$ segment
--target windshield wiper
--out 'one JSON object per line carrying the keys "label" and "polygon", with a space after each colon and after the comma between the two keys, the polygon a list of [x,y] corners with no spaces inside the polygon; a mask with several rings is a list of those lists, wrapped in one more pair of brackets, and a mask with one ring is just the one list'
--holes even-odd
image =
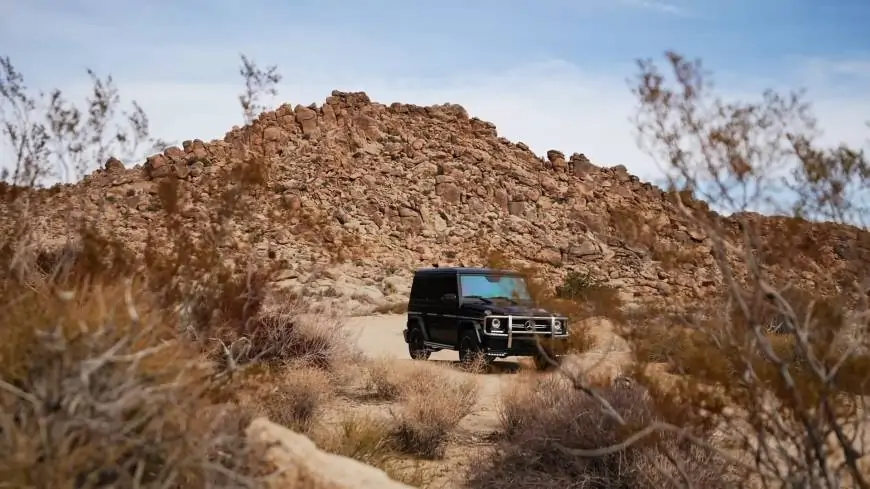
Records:
{"label": "windshield wiper", "polygon": [[489,304],[492,304],[492,300],[489,298],[484,297],[477,295],[465,295],[461,298],[466,299],[477,299]]}
{"label": "windshield wiper", "polygon": [[509,297],[501,296],[495,296],[497,297],[492,297],[492,299],[496,299],[503,300],[507,301],[514,305],[518,305],[520,303],[517,301]]}

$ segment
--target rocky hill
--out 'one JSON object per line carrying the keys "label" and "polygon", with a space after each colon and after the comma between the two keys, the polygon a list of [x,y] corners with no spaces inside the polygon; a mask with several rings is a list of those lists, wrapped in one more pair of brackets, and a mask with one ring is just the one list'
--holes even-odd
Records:
{"label": "rocky hill", "polygon": [[[573,270],[588,274],[617,288],[626,304],[653,302],[688,307],[716,294],[722,283],[711,256],[711,242],[679,213],[668,194],[628,173],[624,167],[599,168],[580,153],[567,157],[554,149],[539,159],[526,145],[499,137],[493,124],[472,117],[459,105],[424,106],[373,103],[366,94],[334,92],[321,106],[284,106],[261,115],[252,125],[230,130],[222,141],[187,141],[130,168],[114,158],[78,184],[55,189],[45,200],[52,211],[36,225],[48,245],[62,240],[64,219],[73,216],[97,222],[104,231],[141,250],[146,232],[159,226],[161,211],[158,182],[177,175],[184,198],[181,204],[187,225],[204,231],[208,218],[205,207],[227,184],[219,170],[239,158],[245,148],[264,152],[272,164],[267,176],[267,192],[259,197],[258,212],[233,225],[230,251],[238,257],[255,256],[285,264],[276,284],[335,299],[358,312],[404,301],[412,269],[433,264],[481,265],[491,249],[538,266],[556,283]],[[812,288],[828,290],[854,282],[870,262],[870,236],[856,228],[760,216],[747,216],[760,227],[770,249],[786,246],[796,251],[769,265],[772,275]],[[739,220],[724,219],[739,249]],[[74,200],[76,209],[71,215],[63,205]],[[705,212],[705,203],[693,202],[696,208]]]}

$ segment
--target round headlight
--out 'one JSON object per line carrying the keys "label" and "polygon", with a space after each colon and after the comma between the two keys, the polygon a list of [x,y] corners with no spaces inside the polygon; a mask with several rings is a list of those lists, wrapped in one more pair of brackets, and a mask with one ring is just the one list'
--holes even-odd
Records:
{"label": "round headlight", "polygon": [[500,319],[496,318],[494,319],[492,319],[491,323],[492,329],[496,330],[501,329],[501,324]]}
{"label": "round headlight", "polygon": [[556,320],[555,322],[554,320],[554,330],[557,332],[562,332],[563,328],[563,325],[561,321],[560,320]]}

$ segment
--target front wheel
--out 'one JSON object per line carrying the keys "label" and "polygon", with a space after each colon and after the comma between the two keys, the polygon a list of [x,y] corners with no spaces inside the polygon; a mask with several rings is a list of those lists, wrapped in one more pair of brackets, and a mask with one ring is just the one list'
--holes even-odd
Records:
{"label": "front wheel", "polygon": [[492,363],[492,359],[485,355],[473,331],[466,331],[461,334],[459,345],[459,356],[460,364],[465,368],[471,367],[477,362],[481,362],[485,367]]}
{"label": "front wheel", "polygon": [[549,351],[545,351],[546,355],[542,354],[541,352],[537,352],[533,357],[535,368],[539,371],[548,371],[561,364],[561,357],[558,356]]}
{"label": "front wheel", "polygon": [[428,360],[431,354],[431,350],[426,347],[424,343],[424,339],[422,333],[419,328],[412,328],[408,333],[408,340],[409,356],[415,360]]}

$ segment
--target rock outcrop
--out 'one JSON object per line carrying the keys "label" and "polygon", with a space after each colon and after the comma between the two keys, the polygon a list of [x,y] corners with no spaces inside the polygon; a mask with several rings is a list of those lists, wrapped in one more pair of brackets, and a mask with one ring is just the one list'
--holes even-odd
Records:
{"label": "rock outcrop", "polygon": [[[183,197],[179,205],[187,227],[205,232],[208,216],[204,207],[228,185],[217,176],[249,150],[264,154],[269,162],[266,194],[259,196],[258,211],[242,222],[233,223],[229,251],[239,257],[254,256],[286,264],[276,284],[309,294],[337,300],[360,312],[402,301],[408,290],[411,270],[434,263],[480,265],[489,249],[540,267],[556,282],[572,271],[585,272],[618,288],[625,304],[657,302],[681,307],[702,302],[721,289],[722,280],[713,260],[711,242],[678,211],[668,193],[629,174],[623,166],[600,168],[582,154],[565,155],[553,149],[542,159],[522,143],[499,137],[493,124],[468,115],[461,106],[449,104],[427,107],[396,103],[389,105],[372,102],[365,93],[333,92],[322,105],[286,106],[264,113],[249,126],[233,128],[221,141],[192,140],[148,158],[143,165],[126,165],[114,158],[81,182],[53,190],[44,200],[51,213],[34,225],[46,241],[61,239],[64,219],[73,216],[96,222],[104,231],[136,248],[144,246],[144,235],[160,225],[159,181],[176,178]],[[833,290],[856,281],[870,260],[870,236],[856,228],[756,216],[772,245],[791,239],[794,252],[787,263],[771,264],[771,274],[816,290]],[[734,231],[734,245],[739,249],[738,220],[725,219],[726,227]],[[338,248],[349,258],[339,265],[334,258]],[[78,199],[71,215],[65,204]],[[742,261],[740,254],[732,251],[735,265]],[[703,211],[705,202],[691,203]]]}
{"label": "rock outcrop", "polygon": [[256,418],[247,429],[247,436],[253,448],[264,453],[263,461],[271,465],[275,471],[267,478],[270,489],[290,489],[302,486],[316,488],[343,489],[413,489],[407,485],[394,480],[381,470],[350,458],[321,451],[310,439],[289,429],[271,422],[265,418]]}

